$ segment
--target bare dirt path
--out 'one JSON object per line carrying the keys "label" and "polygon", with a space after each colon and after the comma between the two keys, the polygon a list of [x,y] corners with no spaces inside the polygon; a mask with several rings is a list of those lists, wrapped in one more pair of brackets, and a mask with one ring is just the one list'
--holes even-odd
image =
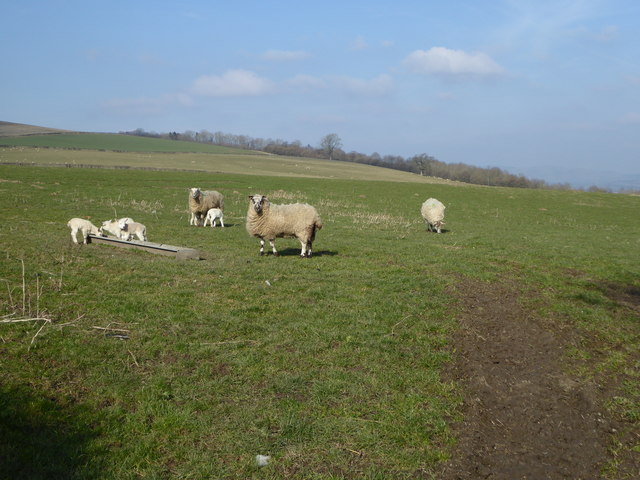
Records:
{"label": "bare dirt path", "polygon": [[558,331],[533,316],[520,305],[517,285],[487,284],[464,280],[456,288],[456,295],[461,299],[463,310],[459,332],[454,340],[456,348],[456,360],[450,375],[464,387],[463,421],[455,427],[459,442],[449,462],[438,477],[444,480],[459,479],[601,479],[601,467],[609,458],[610,433],[613,427],[601,405],[602,394],[594,384],[580,383],[566,375],[563,370],[564,349],[571,343],[570,333]]}

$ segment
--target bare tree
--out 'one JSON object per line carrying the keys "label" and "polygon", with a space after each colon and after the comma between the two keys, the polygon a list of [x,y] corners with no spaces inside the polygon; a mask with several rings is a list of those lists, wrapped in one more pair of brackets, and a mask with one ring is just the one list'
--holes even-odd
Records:
{"label": "bare tree", "polygon": [[411,160],[415,165],[421,175],[425,176],[435,175],[432,171],[432,165],[438,161],[435,158],[429,155],[422,153],[414,156]]}
{"label": "bare tree", "polygon": [[342,147],[342,142],[340,138],[337,134],[333,133],[325,136],[321,139],[320,143],[320,147],[326,154],[331,161],[332,157],[335,150]]}

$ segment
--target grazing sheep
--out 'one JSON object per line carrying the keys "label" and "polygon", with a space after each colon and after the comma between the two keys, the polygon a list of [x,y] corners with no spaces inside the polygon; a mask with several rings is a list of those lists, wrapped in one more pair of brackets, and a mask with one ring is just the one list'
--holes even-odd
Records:
{"label": "grazing sheep", "polygon": [[100,234],[106,237],[106,233],[110,234],[118,238],[123,240],[127,240],[127,234],[123,231],[124,225],[134,220],[128,217],[125,217],[120,219],[114,220],[110,220],[102,222],[102,226],[100,228]]}
{"label": "grazing sheep", "polygon": [[248,233],[260,239],[260,255],[264,255],[264,247],[265,239],[269,240],[274,255],[278,255],[275,245],[275,238],[284,237],[296,237],[300,242],[302,247],[301,252],[301,257],[312,257],[312,243],[315,238],[316,231],[322,228],[322,222],[315,208],[307,204],[299,204],[281,205],[271,204],[266,196],[256,194],[249,196],[250,202],[247,216],[246,227]]}
{"label": "grazing sheep", "polygon": [[441,233],[441,227],[444,223],[444,211],[446,207],[439,201],[434,198],[429,198],[422,204],[421,213],[426,223],[428,231],[436,231],[437,233]]}
{"label": "grazing sheep", "polygon": [[199,188],[195,187],[190,189],[189,196],[189,209],[191,214],[190,225],[199,226],[203,224],[204,217],[211,208],[218,208],[224,211],[224,197],[220,192],[214,191],[201,191]]}
{"label": "grazing sheep", "polygon": [[84,219],[78,218],[72,218],[67,224],[68,227],[71,228],[71,237],[74,243],[78,243],[76,235],[78,231],[81,231],[83,238],[83,243],[87,245],[87,238],[89,234],[99,236],[101,234],[98,228],[89,221]]}
{"label": "grazing sheep", "polygon": [[131,240],[133,236],[137,237],[139,241],[147,241],[146,232],[146,226],[140,223],[136,222],[125,222],[121,221],[118,225],[123,233],[123,239],[129,241]]}
{"label": "grazing sheep", "polygon": [[207,222],[211,223],[211,227],[216,227],[216,219],[219,218],[221,226],[224,227],[223,216],[223,211],[218,208],[213,208],[208,210],[204,222],[204,226],[207,226]]}

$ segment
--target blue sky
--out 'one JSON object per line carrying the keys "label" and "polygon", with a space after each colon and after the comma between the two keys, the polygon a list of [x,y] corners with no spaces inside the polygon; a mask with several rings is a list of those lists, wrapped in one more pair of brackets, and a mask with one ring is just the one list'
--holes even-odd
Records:
{"label": "blue sky", "polygon": [[333,1],[313,2],[271,1],[35,1],[3,2],[0,50],[3,60],[0,103],[0,120],[77,130],[112,132],[141,128],[155,132],[205,130],[300,142],[316,146],[327,133],[338,133],[346,151],[411,156],[424,152],[448,163],[460,162],[483,167],[495,166],[552,182],[608,186],[623,179],[640,188],[640,3],[636,0],[565,0]]}

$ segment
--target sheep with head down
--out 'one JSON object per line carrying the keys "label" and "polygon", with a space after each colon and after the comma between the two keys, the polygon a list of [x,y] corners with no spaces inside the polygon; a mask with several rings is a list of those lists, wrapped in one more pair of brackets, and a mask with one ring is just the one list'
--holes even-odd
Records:
{"label": "sheep with head down", "polygon": [[269,241],[274,255],[278,255],[275,245],[275,239],[285,237],[298,239],[301,244],[301,258],[312,257],[312,246],[317,230],[322,229],[322,223],[317,211],[312,205],[298,203],[285,205],[272,204],[265,195],[255,194],[249,196],[250,201],[247,215],[246,228],[249,234],[260,239],[260,255],[264,254],[265,239]]}
{"label": "sheep with head down", "polygon": [[77,232],[80,231],[82,235],[84,245],[88,243],[88,235],[100,236],[101,234],[98,228],[94,225],[88,220],[80,218],[73,218],[67,222],[67,226],[71,229],[71,237],[73,242],[77,244],[78,243],[77,236]]}
{"label": "sheep with head down", "polygon": [[124,227],[122,226],[134,220],[129,217],[124,217],[119,219],[113,220],[108,220],[103,222],[99,230],[102,236],[106,236],[109,234],[123,240],[127,240],[127,234],[123,231]]}
{"label": "sheep with head down", "polygon": [[428,231],[436,231],[437,233],[441,233],[441,227],[444,223],[444,211],[446,207],[438,200],[434,198],[429,198],[422,204],[421,213],[426,223]]}
{"label": "sheep with head down", "polygon": [[188,202],[191,215],[190,221],[190,225],[202,226],[206,215],[209,210],[213,208],[218,208],[224,211],[224,196],[219,192],[214,190],[210,191],[203,191],[197,187],[192,187],[189,192]]}

